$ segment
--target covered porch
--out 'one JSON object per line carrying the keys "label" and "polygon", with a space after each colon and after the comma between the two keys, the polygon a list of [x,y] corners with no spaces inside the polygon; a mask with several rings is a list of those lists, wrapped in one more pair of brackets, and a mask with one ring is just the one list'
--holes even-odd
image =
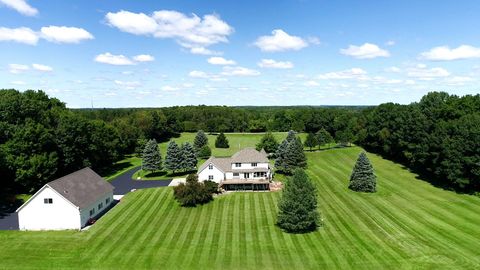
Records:
{"label": "covered porch", "polygon": [[220,185],[224,190],[229,191],[269,191],[270,184],[269,180],[265,179],[255,180],[240,180],[234,179],[236,180],[227,180],[223,181]]}

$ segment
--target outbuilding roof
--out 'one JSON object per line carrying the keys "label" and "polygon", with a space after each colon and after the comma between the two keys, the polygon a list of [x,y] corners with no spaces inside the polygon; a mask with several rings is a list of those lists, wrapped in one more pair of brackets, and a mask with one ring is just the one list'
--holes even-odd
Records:
{"label": "outbuilding roof", "polygon": [[91,169],[92,168],[87,167],[45,184],[53,189],[70,202],[81,209],[87,207],[109,192],[113,191],[114,187]]}

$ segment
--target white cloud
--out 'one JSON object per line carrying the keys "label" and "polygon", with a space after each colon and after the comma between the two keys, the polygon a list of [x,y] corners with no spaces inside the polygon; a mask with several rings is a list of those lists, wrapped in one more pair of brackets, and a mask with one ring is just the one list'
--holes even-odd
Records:
{"label": "white cloud", "polygon": [[13,74],[19,74],[29,70],[30,69],[29,66],[20,64],[9,64],[9,72]]}
{"label": "white cloud", "polygon": [[89,32],[82,28],[73,27],[59,26],[49,26],[47,27],[42,27],[40,31],[43,38],[51,42],[60,43],[80,43],[81,41],[94,39],[93,35],[89,33]]}
{"label": "white cloud", "polygon": [[395,66],[391,66],[391,67],[385,69],[385,71],[393,73],[400,73],[401,71],[401,69]]}
{"label": "white cloud", "polygon": [[193,47],[191,48],[190,49],[190,53],[194,54],[203,55],[219,55],[222,53],[214,51],[207,49],[204,47]]}
{"label": "white cloud", "polygon": [[121,31],[137,35],[146,35],[158,38],[170,38],[174,39],[183,47],[191,49],[192,53],[205,54],[211,52],[205,48],[214,44],[228,42],[228,36],[233,33],[234,29],[221,19],[218,15],[214,14],[205,15],[201,18],[194,14],[190,16],[184,14],[176,11],[166,10],[155,11],[152,15],[147,15],[143,13],[134,13],[122,10],[116,13],[109,12],[105,17],[107,22],[110,26],[118,28]]}
{"label": "white cloud", "polygon": [[257,39],[254,44],[263,51],[268,52],[278,52],[290,50],[299,50],[308,46],[307,42],[301,38],[296,36],[292,36],[280,29],[276,29],[272,31],[272,36],[262,36]]}
{"label": "white cloud", "polygon": [[407,76],[410,77],[418,78],[421,80],[432,80],[435,78],[443,77],[447,77],[451,75],[450,74],[446,69],[439,67],[429,68],[428,69],[426,65],[422,64],[418,64],[416,67],[410,68],[407,71]]}
{"label": "white cloud", "polygon": [[309,81],[304,82],[304,84],[302,85],[309,87],[313,87],[320,86],[320,84],[318,82],[311,80]]}
{"label": "white cloud", "polygon": [[10,28],[0,27],[0,41],[10,41],[27,44],[30,45],[36,45],[39,39],[38,34],[31,29],[26,27],[14,28]]}
{"label": "white cloud", "polygon": [[189,76],[195,78],[209,78],[209,75],[206,73],[202,71],[199,71],[195,70],[190,72],[189,71]]}
{"label": "white cloud", "polygon": [[236,65],[236,62],[232,60],[228,60],[222,57],[211,57],[206,61],[209,63],[213,65]]}
{"label": "white cloud", "polygon": [[38,14],[38,10],[35,8],[31,6],[24,0],[0,0],[0,4],[1,3],[10,8],[15,10],[20,13],[27,16],[34,16]]}
{"label": "white cloud", "polygon": [[376,44],[366,43],[360,46],[351,45],[346,49],[342,49],[341,48],[340,53],[348,56],[351,56],[358,59],[370,59],[378,57],[389,57],[390,53],[386,50],[379,48]]}
{"label": "white cloud", "polygon": [[389,46],[393,46],[397,43],[395,41],[391,40],[390,40],[386,42],[386,45]]}
{"label": "white cloud", "polygon": [[162,89],[160,90],[165,91],[175,91],[179,89],[178,87],[170,86],[171,85],[167,85],[160,88]]}
{"label": "white cloud", "polygon": [[256,76],[260,75],[260,72],[255,70],[243,67],[232,67],[226,66],[223,68],[223,72],[222,70],[221,75],[226,76]]}
{"label": "white cloud", "polygon": [[262,59],[258,64],[259,67],[266,68],[286,69],[289,69],[294,67],[293,63],[289,61],[278,61],[271,59]]}
{"label": "white cloud", "polygon": [[353,68],[351,69],[341,71],[325,73],[318,76],[320,80],[321,79],[338,80],[347,79],[354,79],[365,78],[365,77],[367,73],[366,71],[360,68]]}
{"label": "white cloud", "polygon": [[135,64],[132,60],[127,57],[123,55],[114,55],[108,52],[106,53],[97,55],[94,60],[97,62],[107,64],[120,66],[121,65],[133,65]]}
{"label": "white cloud", "polygon": [[155,60],[155,58],[153,56],[144,54],[140,54],[142,55],[137,55],[133,57],[134,60],[138,62],[150,62]]}
{"label": "white cloud", "polygon": [[11,82],[10,83],[10,84],[15,85],[26,85],[26,82],[22,81],[13,81]]}
{"label": "white cloud", "polygon": [[458,47],[451,49],[447,46],[442,46],[433,48],[429,51],[421,53],[420,57],[427,60],[436,61],[450,61],[454,60],[467,59],[480,58],[480,49],[469,45],[462,45]]}
{"label": "white cloud", "polygon": [[136,81],[127,81],[115,80],[114,83],[119,86],[122,86],[128,88],[134,88],[138,87],[142,85],[140,82]]}
{"label": "white cloud", "polygon": [[474,79],[470,77],[462,76],[456,76],[454,77],[448,78],[444,81],[449,85],[456,85],[460,86],[465,85],[465,83],[474,81]]}
{"label": "white cloud", "polygon": [[312,37],[307,37],[307,40],[309,44],[318,45],[322,44],[321,43],[320,39],[318,37],[310,36]]}
{"label": "white cloud", "polygon": [[38,71],[45,72],[49,72],[53,71],[53,68],[52,67],[40,64],[32,64],[32,68]]}

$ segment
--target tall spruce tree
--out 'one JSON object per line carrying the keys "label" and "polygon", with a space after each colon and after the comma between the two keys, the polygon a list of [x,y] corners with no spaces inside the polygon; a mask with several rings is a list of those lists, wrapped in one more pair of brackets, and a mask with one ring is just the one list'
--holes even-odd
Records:
{"label": "tall spruce tree", "polygon": [[287,135],[286,139],[284,139],[288,142],[289,142],[296,138],[296,132],[292,130],[290,130]]}
{"label": "tall spruce tree", "polygon": [[203,130],[199,130],[196,135],[194,141],[194,147],[197,152],[198,152],[203,146],[208,145],[208,138],[206,135]]}
{"label": "tall spruce tree", "polygon": [[371,193],[376,192],[376,177],[374,173],[373,168],[365,152],[361,152],[357,160],[352,172],[350,179],[349,188],[352,190],[359,192],[369,192]]}
{"label": "tall spruce tree", "polygon": [[187,142],[182,145],[181,150],[181,167],[183,170],[190,171],[195,169],[197,165],[197,159],[195,151],[192,145],[188,142]]}
{"label": "tall spruce tree", "polygon": [[224,133],[222,132],[216,137],[215,146],[217,148],[229,148],[229,142]]}
{"label": "tall spruce tree", "polygon": [[153,139],[146,142],[142,155],[142,170],[152,172],[156,171],[161,169],[162,163],[161,155],[159,149],[158,150],[158,145],[155,139]]}
{"label": "tall spruce tree", "polygon": [[310,149],[310,152],[318,144],[316,136],[312,133],[308,133],[308,134],[304,143],[304,145]]}
{"label": "tall spruce tree", "polygon": [[170,141],[167,147],[167,149],[165,161],[165,169],[170,170],[174,173],[179,170],[182,169],[182,152],[181,150],[175,141]]}
{"label": "tall spruce tree", "polygon": [[291,233],[303,233],[315,230],[320,225],[320,215],[317,209],[317,199],[315,187],[303,169],[296,169],[292,177],[288,178],[284,187],[281,198],[278,205],[279,209],[277,221],[277,225],[284,230]]}
{"label": "tall spruce tree", "polygon": [[303,150],[303,145],[300,138],[298,137],[297,137],[290,142],[289,142],[286,150],[286,154],[284,160],[285,168],[286,172],[291,172],[296,168],[306,168],[307,162],[305,154]]}
{"label": "tall spruce tree", "polygon": [[276,156],[275,162],[274,164],[277,170],[284,171],[285,167],[285,157],[287,154],[288,141],[285,139],[278,147],[276,152],[275,153],[275,158]]}

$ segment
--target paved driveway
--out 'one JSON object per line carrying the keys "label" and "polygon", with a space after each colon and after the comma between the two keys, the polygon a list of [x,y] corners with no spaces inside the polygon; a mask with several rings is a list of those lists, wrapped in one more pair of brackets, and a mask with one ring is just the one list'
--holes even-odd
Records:
{"label": "paved driveway", "polygon": [[[116,195],[123,195],[129,192],[133,189],[141,189],[159,187],[165,187],[170,184],[171,180],[133,180],[132,179],[133,174],[140,168],[134,168],[119,176],[110,182],[115,188],[114,193]],[[0,230],[18,230],[19,226],[17,213],[0,213]]]}
{"label": "paved driveway", "polygon": [[116,195],[123,195],[129,192],[133,189],[140,189],[160,187],[165,187],[170,184],[171,180],[133,180],[132,178],[133,174],[140,169],[137,167],[119,176],[110,182],[115,188],[114,193]]}

